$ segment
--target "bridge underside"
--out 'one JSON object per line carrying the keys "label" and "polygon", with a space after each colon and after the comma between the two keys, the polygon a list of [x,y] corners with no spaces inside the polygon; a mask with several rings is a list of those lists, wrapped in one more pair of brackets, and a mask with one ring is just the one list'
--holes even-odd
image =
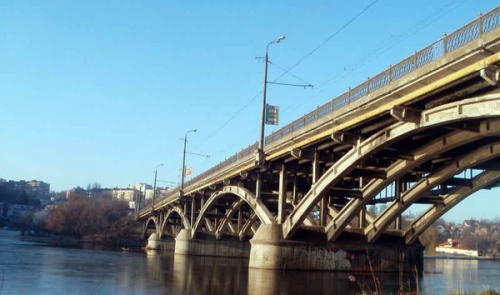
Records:
{"label": "bridge underside", "polygon": [[[325,115],[307,130],[299,133],[281,131],[282,140],[267,145],[263,155],[251,156],[226,164],[228,168],[214,167],[207,176],[187,184],[185,193],[167,197],[142,215],[146,231],[153,228],[157,237],[176,236],[176,252],[183,254],[250,257],[250,267],[281,269],[358,270],[374,261],[381,270],[409,270],[421,260],[422,247],[417,239],[432,223],[463,200],[480,190],[495,188],[500,182],[500,47],[500,30],[496,29],[467,48],[460,48],[442,59],[422,67],[401,81],[395,81],[351,103],[348,110]],[[421,215],[410,219],[405,213],[414,205],[426,206]],[[308,123],[304,120],[293,122],[299,127]]]}
{"label": "bridge underside", "polygon": [[[423,248],[417,238],[437,219],[465,198],[482,189],[491,189],[500,183],[500,91],[491,87],[491,91],[479,93],[475,96],[419,111],[413,108],[393,108],[390,118],[379,118],[384,127],[372,131],[369,126],[361,126],[357,132],[333,133],[331,138],[315,142],[312,148],[292,149],[290,153],[254,171],[250,171],[184,199],[162,216],[161,210],[156,211],[157,224],[161,224],[159,234],[176,236],[176,252],[181,254],[217,256],[250,257],[250,267],[277,269],[362,270],[411,271],[415,265],[421,270]],[[426,204],[427,208],[416,220],[405,219],[403,214],[412,204]],[[260,177],[261,194],[258,199],[253,193]],[[368,206],[383,205],[379,213],[369,212]]]}

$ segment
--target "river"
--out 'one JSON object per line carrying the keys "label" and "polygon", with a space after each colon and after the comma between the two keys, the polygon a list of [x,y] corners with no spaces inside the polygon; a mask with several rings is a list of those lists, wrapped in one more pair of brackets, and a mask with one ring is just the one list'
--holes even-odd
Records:
{"label": "river", "polygon": [[[350,282],[348,273],[275,271],[248,269],[246,259],[234,259],[175,255],[171,252],[142,251],[132,252],[88,249],[58,248],[31,241],[24,241],[15,235],[7,237],[0,231],[0,295],[27,294],[47,295],[60,294],[135,294],[139,295],[172,294],[211,294],[215,295],[236,294],[261,295],[338,294],[352,294],[359,293],[361,285],[370,294],[369,288],[374,291],[371,275],[354,274],[359,282]],[[500,290],[500,261],[469,260],[425,259],[426,274],[418,281],[419,287],[423,294],[448,294],[460,289],[467,291],[489,288]],[[399,285],[398,274],[379,274],[378,278],[382,283],[385,294],[395,294]],[[402,279],[406,286],[407,279]]]}

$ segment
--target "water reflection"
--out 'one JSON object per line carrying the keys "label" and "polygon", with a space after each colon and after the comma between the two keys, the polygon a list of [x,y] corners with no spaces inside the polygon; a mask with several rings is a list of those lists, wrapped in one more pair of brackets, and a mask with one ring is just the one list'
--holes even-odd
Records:
{"label": "water reflection", "polygon": [[[199,257],[176,255],[172,252],[118,252],[48,247],[12,239],[5,239],[0,236],[0,270],[4,271],[4,282],[1,294],[35,294],[39,295],[58,294],[125,294],[138,295],[175,294],[191,295],[211,294],[218,295],[231,294],[264,295],[279,294],[288,295],[311,294],[348,294],[361,293],[357,283],[348,280],[349,273],[329,272],[297,272],[248,269],[248,259]],[[465,291],[491,289],[500,290],[500,261],[454,260],[426,260],[426,273],[419,283],[424,294],[442,295],[454,293],[459,288]],[[400,284],[399,274],[391,273],[376,274],[384,289],[384,294],[396,294]],[[369,295],[375,290],[372,276],[368,273],[354,274]],[[400,281],[406,286],[410,278],[406,277]]]}
{"label": "water reflection", "polygon": [[[147,256],[149,277],[172,285],[168,287],[177,292],[196,295],[201,294],[215,294],[219,295],[228,294],[266,295],[283,294],[291,295],[306,294],[352,294],[360,291],[359,284],[363,286],[366,291],[375,290],[374,281],[371,275],[364,273],[355,275],[359,283],[353,282],[348,280],[349,273],[343,272],[304,272],[278,271],[255,269],[248,269],[248,259],[204,257],[177,255],[170,253],[162,253],[151,251]],[[396,293],[399,285],[398,275],[393,273],[384,273],[376,276],[383,283],[386,294]]]}
{"label": "water reflection", "polygon": [[303,272],[290,272],[266,270],[254,269],[248,269],[248,295],[254,295],[261,294],[265,295],[282,294],[353,294],[357,287],[354,283],[349,281],[347,273]]}
{"label": "water reflection", "polygon": [[174,272],[173,283],[175,290],[186,292],[193,295],[200,294],[243,294],[242,290],[246,290],[246,271],[247,260],[243,259],[226,258],[204,257],[177,255],[173,255],[174,267]]}
{"label": "water reflection", "polygon": [[498,279],[500,276],[500,262],[492,260],[477,260],[455,259],[426,259],[425,264],[426,274],[423,286],[427,289],[431,288],[442,293],[448,293],[456,291],[458,289],[466,291],[477,290],[494,289],[498,290],[500,283]]}

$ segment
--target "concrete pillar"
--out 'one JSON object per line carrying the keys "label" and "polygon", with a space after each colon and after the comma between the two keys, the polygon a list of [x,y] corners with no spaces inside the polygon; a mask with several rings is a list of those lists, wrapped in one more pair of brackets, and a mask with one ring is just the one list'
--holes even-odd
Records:
{"label": "concrete pillar", "polygon": [[196,205],[196,201],[194,197],[192,197],[191,204],[191,220],[190,218],[191,227],[193,227],[195,222],[195,213]]}
{"label": "concrete pillar", "polygon": [[175,254],[185,255],[200,256],[227,257],[249,258],[250,246],[248,242],[241,242],[237,239],[233,240],[218,240],[208,237],[202,237],[193,239],[190,230],[182,229],[176,237],[175,248]]}
{"label": "concrete pillar", "polygon": [[261,199],[262,185],[262,177],[260,173],[257,173],[256,186],[256,194],[255,194],[257,199]]}
{"label": "concrete pillar", "polygon": [[152,233],[148,239],[148,242],[146,248],[149,249],[156,250],[160,249],[159,246],[159,241],[160,239],[158,234],[157,233]]}
{"label": "concrete pillar", "polygon": [[176,238],[175,249],[175,254],[179,254],[188,255],[190,252],[189,246],[190,246],[189,240],[190,242],[192,239],[191,231],[186,229],[181,229]]}
{"label": "concrete pillar", "polygon": [[146,248],[146,249],[151,250],[159,250],[172,251],[174,248],[174,244],[173,240],[168,238],[164,240],[160,239],[160,235],[156,233],[154,233],[148,238],[148,242]]}
{"label": "concrete pillar", "polygon": [[278,208],[278,218],[277,223],[281,224],[285,222],[286,216],[286,206],[287,184],[287,173],[285,167],[283,166],[280,172],[279,177],[279,187]]}
{"label": "concrete pillar", "polygon": [[312,242],[283,240],[282,226],[278,224],[261,224],[253,238],[250,242],[251,246],[249,264],[250,268],[282,270],[304,270],[327,271],[355,271],[366,272],[375,271],[412,272],[415,266],[422,270],[423,264],[423,248],[416,245],[406,246],[403,239],[391,237],[384,242],[372,244],[367,244],[364,240],[344,242],[323,242],[313,241]]}
{"label": "concrete pillar", "polygon": [[294,205],[298,204],[298,178],[296,174],[294,174],[293,181],[293,203]]}
{"label": "concrete pillar", "polygon": [[[312,164],[312,183],[314,184],[319,180],[320,176],[320,169],[319,156],[318,152],[314,152],[314,158]],[[319,217],[320,226],[325,226],[327,222],[328,202],[327,198],[323,197],[320,202],[319,207],[320,205],[320,219]]]}
{"label": "concrete pillar", "polygon": [[366,224],[366,207],[364,207],[364,208],[360,210],[359,215],[359,220],[358,227],[360,228],[364,228]]}
{"label": "concrete pillar", "polygon": [[243,225],[242,215],[242,212],[241,207],[238,211],[238,219],[237,228],[238,234],[241,230]]}

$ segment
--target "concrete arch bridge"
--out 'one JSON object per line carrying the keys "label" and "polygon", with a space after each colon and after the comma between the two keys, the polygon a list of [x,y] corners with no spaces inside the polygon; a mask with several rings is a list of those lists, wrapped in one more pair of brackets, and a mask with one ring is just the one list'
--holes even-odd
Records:
{"label": "concrete arch bridge", "polygon": [[[385,71],[289,124],[267,137],[263,156],[252,145],[188,182],[183,191],[175,190],[139,212],[139,217],[144,223],[145,235],[154,234],[151,243],[156,247],[167,236],[175,238],[175,251],[179,254],[250,257],[249,267],[276,269],[354,270],[368,270],[370,260],[372,269],[399,271],[402,265],[407,271],[415,265],[422,269],[422,248],[417,239],[432,223],[457,204],[477,191],[497,187],[500,182],[500,8],[497,8],[409,57]],[[426,204],[426,210],[414,220],[404,220],[404,212],[414,204]],[[377,214],[369,213],[369,206],[383,204],[385,208]]]}

